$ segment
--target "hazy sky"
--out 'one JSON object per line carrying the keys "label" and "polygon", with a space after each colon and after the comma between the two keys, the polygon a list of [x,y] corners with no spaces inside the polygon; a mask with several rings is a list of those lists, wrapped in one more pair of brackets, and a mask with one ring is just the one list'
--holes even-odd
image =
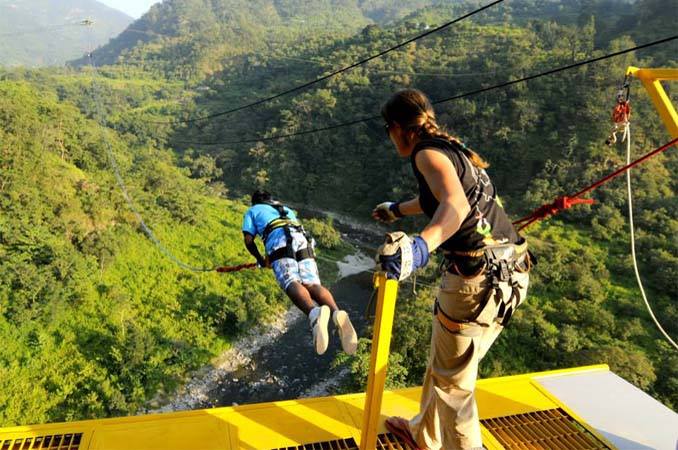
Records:
{"label": "hazy sky", "polygon": [[97,0],[100,2],[114,8],[124,12],[129,15],[135,18],[138,18],[146,12],[147,12],[151,5],[160,1],[161,0]]}

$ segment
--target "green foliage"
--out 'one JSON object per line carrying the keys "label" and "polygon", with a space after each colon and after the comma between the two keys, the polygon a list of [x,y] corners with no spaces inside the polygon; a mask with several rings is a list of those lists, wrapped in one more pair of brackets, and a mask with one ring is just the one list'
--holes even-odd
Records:
{"label": "green foliage", "polygon": [[[547,3],[521,2],[494,8],[473,22],[464,22],[290,98],[260,106],[254,116],[251,111],[230,115],[228,129],[217,121],[205,124],[199,131],[191,127],[176,130],[177,141],[227,141],[301,131],[377,114],[382,103],[398,88],[419,87],[436,100],[647,42],[667,29],[667,0],[629,4],[615,1]],[[541,262],[533,274],[529,299],[482,365],[483,377],[604,362],[670,406],[676,405],[675,371],[665,369],[670,359],[643,306],[629,261],[625,190],[621,179],[593,192],[594,206],[578,206],[560,216],[560,220],[531,228],[528,237]],[[671,67],[677,64],[674,42],[636,55],[629,55],[511,87],[437,106],[438,119],[491,162],[490,174],[498,186],[508,211],[516,216],[584,186],[624,164],[623,150],[604,146],[615,92],[627,66]],[[224,181],[234,191],[247,192],[255,185],[264,185],[285,198],[365,216],[379,201],[409,197],[416,190],[407,161],[398,160],[378,121],[329,131],[240,146],[235,144],[209,147],[223,155]],[[273,53],[260,55],[255,64],[234,64],[209,81],[210,95],[196,97],[196,110],[204,114],[271,94],[371,54],[420,31],[466,11],[469,5],[448,4],[422,8],[390,27],[370,26],[348,39],[307,38],[304,42],[278,46]],[[675,254],[676,211],[675,178],[670,175],[678,160],[675,152],[669,152],[633,170],[638,249],[643,279],[660,321],[676,337],[677,310],[668,293],[678,277],[678,261]],[[400,302],[392,355],[399,355],[398,379],[406,369],[406,383],[420,384],[428,349],[429,301],[433,294]],[[639,89],[634,89],[634,158],[666,141],[665,132],[649,100]],[[363,384],[365,353],[350,361],[353,388]],[[420,231],[421,221],[404,224],[406,228]],[[247,99],[232,88],[253,94]]]}
{"label": "green foliage", "polygon": [[[125,63],[173,78],[198,82],[208,75],[232,68],[233,61],[244,62],[246,68],[258,66],[260,53],[276,52],[274,48],[282,42],[303,45],[309,36],[322,39],[346,37],[374,21],[385,22],[404,15],[419,7],[433,3],[433,0],[421,0],[396,4],[382,1],[332,0],[214,0],[170,0],[157,5],[129,28],[94,53],[95,58],[103,64]],[[76,64],[87,64],[85,57]]]}
{"label": "green foliage", "polygon": [[[184,261],[205,266],[241,263],[250,259],[242,246],[239,225],[245,206],[209,196],[204,179],[218,172],[204,156],[197,157],[190,169],[179,169],[171,153],[110,129],[104,129],[80,113],[70,101],[57,101],[57,91],[66,98],[65,90],[50,85],[8,80],[0,82],[0,172],[0,342],[0,424],[7,425],[135,414],[160,392],[172,392],[188,370],[199,368],[227,346],[231,338],[279,308],[283,296],[268,273],[250,271],[228,275],[186,272],[173,265],[141,231],[138,223],[121,196],[105,156],[107,140],[111,144],[131,196],[162,243]],[[68,98],[85,106],[89,91],[82,98],[70,91]]]}
{"label": "green foliage", "polygon": [[[371,340],[364,338],[360,338],[357,352],[353,355],[348,355],[344,353],[339,353],[335,360],[335,366],[342,366],[346,367],[350,370],[351,376],[344,387],[353,392],[365,392],[367,385],[367,377],[369,372],[371,345]],[[402,365],[404,357],[396,352],[390,352],[388,359],[388,369],[386,381],[386,389],[395,389],[402,388],[407,386],[407,369]]]}
{"label": "green foliage", "polygon": [[[279,309],[283,296],[268,273],[255,271],[226,275],[180,271],[146,238],[118,190],[107,159],[105,142],[109,141],[133,200],[162,243],[181,259],[199,265],[235,264],[249,259],[238,232],[244,204],[222,198],[264,186],[287,200],[365,217],[379,201],[409,197],[415,188],[407,162],[398,160],[378,121],[282,140],[204,148],[177,142],[233,140],[299,131],[379,113],[380,104],[397,88],[416,86],[439,99],[666,36],[672,28],[666,0],[579,2],[516,2],[486,11],[479,20],[468,21],[300,93],[217,121],[185,126],[169,121],[227,109],[289,88],[383,49],[470,9],[468,4],[416,1],[402,7],[389,1],[309,1],[167,0],[96,54],[98,61],[121,64],[100,69],[18,70],[0,72],[0,339],[0,424],[31,423],[137,413],[152,397],[173,391],[188,371],[204,364],[238,333]],[[634,282],[628,254],[625,194],[621,180],[595,191],[596,205],[578,207],[530,230],[527,238],[541,261],[532,275],[529,297],[480,367],[484,377],[603,362],[674,409],[678,404],[678,368],[674,354],[653,328]],[[675,45],[662,47],[438,106],[438,118],[492,163],[491,172],[509,212],[516,216],[596,179],[624,163],[621,150],[601,145],[610,129],[609,111],[626,66],[676,66]],[[670,290],[678,277],[675,237],[678,230],[675,174],[678,157],[670,151],[633,171],[638,249],[642,276],[656,313],[670,334],[677,336],[678,312]],[[388,386],[419,385],[425,370],[430,338],[431,303],[436,291],[426,286],[412,294],[405,283],[398,305]],[[665,132],[646,96],[636,89],[633,130],[636,156],[666,141]],[[305,221],[319,242],[323,280],[335,277],[333,261],[352,251],[327,222]],[[338,360],[350,369],[350,389],[364,387],[369,341],[361,340],[358,355]],[[437,282],[434,262],[421,277],[427,285]],[[420,230],[423,220],[402,223],[402,227]],[[100,118],[94,96],[103,103]]]}
{"label": "green foliage", "polygon": [[341,243],[341,234],[333,227],[331,219],[324,220],[318,219],[308,219],[304,221],[304,228],[313,236],[320,247],[327,249],[335,249],[339,247]]}

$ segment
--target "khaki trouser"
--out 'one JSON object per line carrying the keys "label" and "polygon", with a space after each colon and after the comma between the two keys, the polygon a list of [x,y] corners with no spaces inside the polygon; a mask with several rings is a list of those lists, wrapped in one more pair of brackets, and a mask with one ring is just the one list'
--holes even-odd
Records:
{"label": "khaki trouser", "polygon": [[[447,450],[483,448],[478,413],[474,392],[478,371],[478,365],[503,328],[496,319],[498,311],[498,296],[491,294],[490,279],[483,275],[468,279],[445,272],[438,298],[441,309],[450,317],[457,320],[469,320],[478,315],[473,327],[460,333],[453,333],[444,328],[436,317],[433,318],[433,325],[430,356],[423,387],[419,414],[410,421],[410,430],[421,449]],[[520,302],[525,299],[529,277],[527,273],[514,272],[512,279],[517,285]],[[508,283],[500,283],[501,295],[505,300],[510,298],[512,290]],[[481,303],[489,295],[493,295],[481,312]]]}

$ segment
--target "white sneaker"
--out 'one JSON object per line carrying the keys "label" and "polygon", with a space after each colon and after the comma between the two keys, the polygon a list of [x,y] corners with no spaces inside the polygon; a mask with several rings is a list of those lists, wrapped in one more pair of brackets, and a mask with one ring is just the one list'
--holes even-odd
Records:
{"label": "white sneaker", "polygon": [[333,321],[338,331],[342,347],[345,352],[350,355],[355,354],[356,350],[357,350],[358,340],[356,332],[352,324],[346,311],[338,310],[333,313]]}
{"label": "white sneaker", "polygon": [[308,315],[312,330],[314,347],[318,355],[321,355],[325,353],[328,347],[329,339],[328,326],[330,315],[330,310],[328,306],[325,305],[313,308]]}

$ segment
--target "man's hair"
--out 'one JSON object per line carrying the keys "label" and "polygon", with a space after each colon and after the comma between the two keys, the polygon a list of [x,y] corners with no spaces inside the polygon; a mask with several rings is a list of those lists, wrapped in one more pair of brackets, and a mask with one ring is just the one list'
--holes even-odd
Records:
{"label": "man's hair", "polygon": [[272,198],[271,194],[268,192],[264,190],[257,190],[252,194],[251,201],[252,206],[263,203],[270,202]]}

